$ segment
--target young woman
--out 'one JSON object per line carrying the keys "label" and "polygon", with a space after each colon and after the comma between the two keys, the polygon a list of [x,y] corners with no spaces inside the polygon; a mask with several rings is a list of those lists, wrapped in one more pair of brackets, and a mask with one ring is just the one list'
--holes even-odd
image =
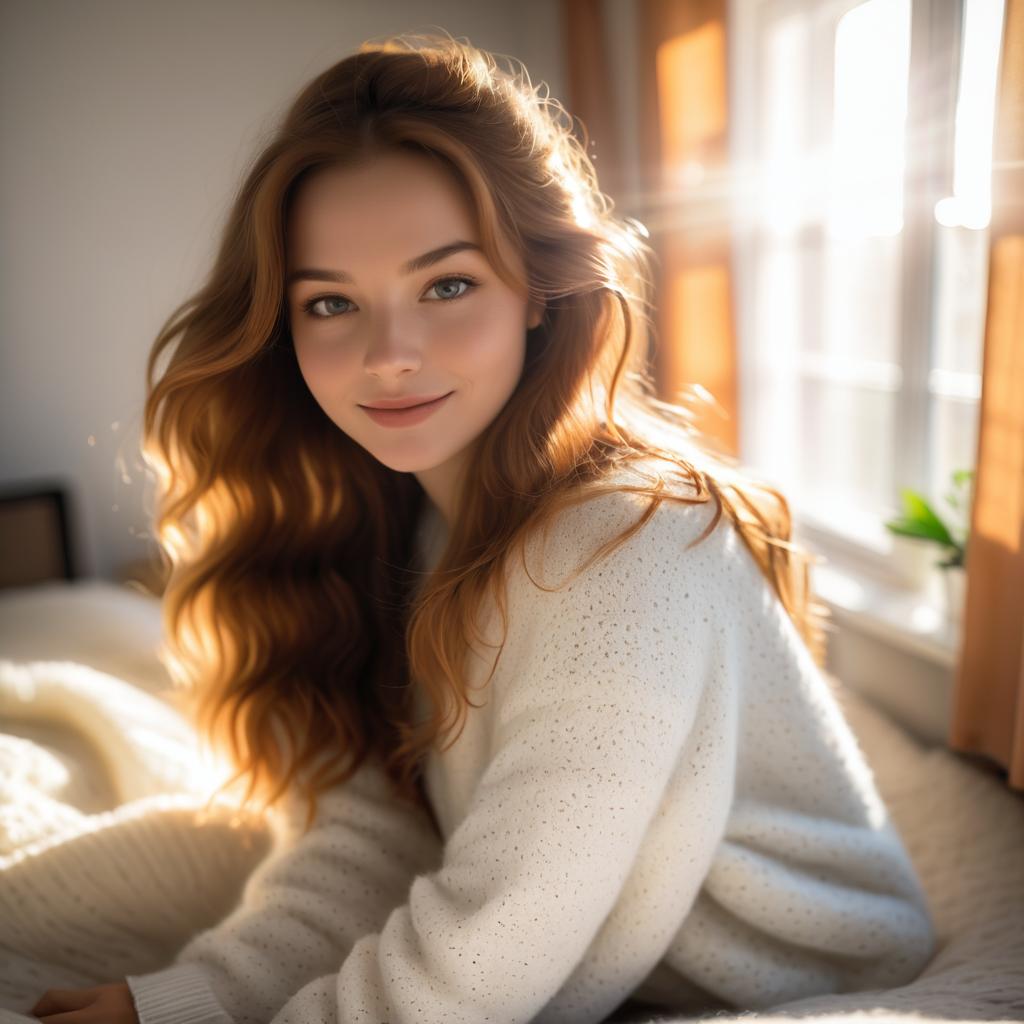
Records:
{"label": "young woman", "polygon": [[[918,975],[936,942],[924,893],[820,668],[822,632],[781,495],[754,484],[697,443],[679,410],[653,400],[645,361],[649,250],[635,229],[616,220],[563,109],[532,87],[524,69],[447,37],[403,37],[364,47],[314,79],[300,94],[238,194],[209,283],[166,324],[150,356],[145,448],[162,481],[157,528],[172,571],[164,598],[168,668],[188,689],[200,734],[228,750],[248,791],[287,826],[226,920],[194,937],[165,969],[88,990],[47,993],[32,1011],[44,1020],[200,1024],[313,1022],[601,1022],[629,999],[680,1012],[769,1007],[814,994],[903,985]],[[156,359],[179,339],[160,380],[152,381]]]}

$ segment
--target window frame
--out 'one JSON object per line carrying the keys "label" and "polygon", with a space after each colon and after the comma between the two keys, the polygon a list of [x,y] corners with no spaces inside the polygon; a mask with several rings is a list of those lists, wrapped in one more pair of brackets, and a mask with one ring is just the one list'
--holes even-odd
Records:
{"label": "window frame", "polygon": [[[938,394],[932,368],[936,332],[937,230],[933,207],[942,198],[952,194],[955,125],[964,0],[910,0],[910,56],[901,248],[899,386],[894,412],[892,503],[898,509],[900,487],[929,491],[930,436]],[[810,61],[811,94],[822,99],[810,109],[813,136],[821,135],[826,117],[830,126],[835,26],[846,12],[857,7],[863,0],[729,0],[730,147],[735,168],[756,167],[759,157],[754,97],[761,75],[757,43],[769,21],[799,12],[808,15],[814,39],[810,52],[828,56]],[[836,527],[825,514],[789,491],[795,534],[840,569],[869,576],[894,588],[908,587],[907,570],[894,555],[895,544],[881,522],[853,533]],[[758,385],[757,353],[754,349],[753,303],[744,297],[750,293],[764,236],[749,201],[739,194],[734,205],[734,270],[739,357],[739,408],[743,413]],[[752,451],[752,417],[740,415],[740,460],[756,471],[746,454]],[[795,238],[801,250],[824,241],[823,223],[811,223]],[[797,367],[800,382],[819,376],[801,358]],[[926,144],[913,134],[920,124],[943,125],[942,130],[925,132]],[[951,83],[946,91],[934,87],[939,81]]]}

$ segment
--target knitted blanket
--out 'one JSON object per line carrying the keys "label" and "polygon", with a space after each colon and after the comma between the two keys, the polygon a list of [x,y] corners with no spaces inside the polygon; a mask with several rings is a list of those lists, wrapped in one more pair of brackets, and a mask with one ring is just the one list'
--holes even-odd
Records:
{"label": "knitted blanket", "polygon": [[[161,693],[162,670],[150,644],[160,625],[157,600],[122,596],[105,584],[86,590],[32,588],[22,603],[8,593],[0,603],[0,1024],[33,1021],[26,1011],[46,988],[84,987],[158,969],[195,933],[222,919],[238,899],[248,875],[273,847],[273,827],[232,827],[233,807],[223,800],[201,826],[192,819],[225,771],[203,753],[192,730]],[[898,990],[813,997],[760,1013],[719,1014],[716,1020],[782,1021],[796,1016],[814,1021],[907,1020],[1023,1020],[1024,1002],[1024,800],[982,763],[940,748],[924,748],[873,705],[836,682],[835,689],[929,896],[940,939],[938,954],[915,982]],[[129,613],[145,621],[146,642],[107,648]],[[674,1020],[630,1001],[608,1020],[620,1023]],[[50,600],[62,637],[45,643],[29,634]],[[98,608],[107,610],[107,619],[82,633],[74,652],[65,641]]]}
{"label": "knitted blanket", "polygon": [[164,966],[193,932],[213,925],[231,910],[249,873],[271,848],[272,832],[232,828],[232,805],[220,800],[204,824],[195,824],[192,813],[203,806],[219,773],[202,755],[187,724],[170,706],[124,681],[73,662],[0,662],[0,1008],[0,1022],[26,1019],[4,1011],[26,1011],[47,988],[81,988]]}

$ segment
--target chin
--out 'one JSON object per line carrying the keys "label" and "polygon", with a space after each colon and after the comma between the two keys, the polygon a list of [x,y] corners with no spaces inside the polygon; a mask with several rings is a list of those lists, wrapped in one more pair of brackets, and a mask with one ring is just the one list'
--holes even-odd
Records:
{"label": "chin", "polygon": [[409,473],[427,471],[446,461],[447,455],[427,455],[422,453],[418,454],[414,452],[401,453],[397,452],[392,453],[367,449],[372,456],[383,465],[396,472]]}

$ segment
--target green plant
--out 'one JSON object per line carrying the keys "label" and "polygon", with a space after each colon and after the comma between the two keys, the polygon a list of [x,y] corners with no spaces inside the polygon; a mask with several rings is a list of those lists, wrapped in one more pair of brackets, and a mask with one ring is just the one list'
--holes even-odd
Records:
{"label": "green plant", "polygon": [[[935,511],[926,498],[911,489],[902,488],[903,514],[883,524],[892,533],[935,543],[946,552],[946,558],[935,564],[942,569],[965,566],[967,553],[968,529],[949,526]],[[958,515],[965,520],[969,518],[970,498],[970,488],[974,475],[974,470],[956,470],[952,475],[953,490],[945,495],[945,500]]]}

